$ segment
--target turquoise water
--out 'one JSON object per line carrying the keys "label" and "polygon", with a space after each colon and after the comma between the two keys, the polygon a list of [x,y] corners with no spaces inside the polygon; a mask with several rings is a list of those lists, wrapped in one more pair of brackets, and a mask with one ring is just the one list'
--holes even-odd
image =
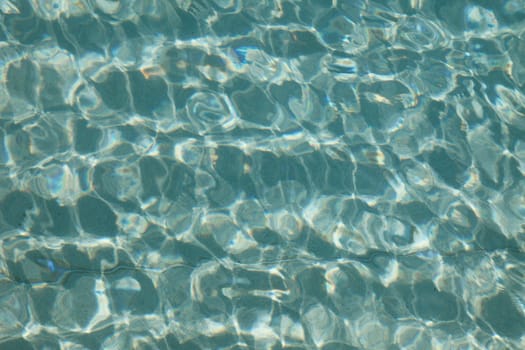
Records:
{"label": "turquoise water", "polygon": [[229,0],[2,0],[0,8],[0,349],[524,349],[525,343],[525,1],[515,1]]}

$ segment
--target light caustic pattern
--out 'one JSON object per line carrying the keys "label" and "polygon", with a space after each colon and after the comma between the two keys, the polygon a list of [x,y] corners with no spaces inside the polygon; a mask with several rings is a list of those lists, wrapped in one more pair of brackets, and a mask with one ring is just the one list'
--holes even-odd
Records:
{"label": "light caustic pattern", "polygon": [[525,192],[525,76],[524,7],[521,1],[490,2],[446,1],[252,1],[192,0],[68,1],[8,0],[0,4],[0,348],[197,349],[258,349],[281,348],[336,349],[525,348],[524,252]]}

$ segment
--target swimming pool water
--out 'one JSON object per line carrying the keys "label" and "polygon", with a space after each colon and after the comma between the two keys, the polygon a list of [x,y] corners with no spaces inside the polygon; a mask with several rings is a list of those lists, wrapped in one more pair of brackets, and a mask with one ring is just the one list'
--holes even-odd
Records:
{"label": "swimming pool water", "polygon": [[0,335],[1,349],[525,349],[525,1],[337,0],[129,0],[5,0],[0,3]]}

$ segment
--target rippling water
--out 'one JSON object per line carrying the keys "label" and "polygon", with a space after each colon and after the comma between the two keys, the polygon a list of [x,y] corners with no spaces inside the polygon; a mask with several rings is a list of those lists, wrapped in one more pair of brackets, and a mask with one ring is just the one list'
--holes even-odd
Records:
{"label": "rippling water", "polygon": [[241,0],[2,0],[0,8],[0,349],[525,349],[525,1],[377,0]]}

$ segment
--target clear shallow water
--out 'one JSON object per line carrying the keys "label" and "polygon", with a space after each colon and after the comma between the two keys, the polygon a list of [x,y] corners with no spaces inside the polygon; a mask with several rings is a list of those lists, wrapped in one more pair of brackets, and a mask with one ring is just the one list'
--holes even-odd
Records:
{"label": "clear shallow water", "polygon": [[524,254],[525,84],[525,4],[521,1],[190,1],[27,1],[1,2],[0,45],[0,240],[0,349],[519,349],[525,346]]}

